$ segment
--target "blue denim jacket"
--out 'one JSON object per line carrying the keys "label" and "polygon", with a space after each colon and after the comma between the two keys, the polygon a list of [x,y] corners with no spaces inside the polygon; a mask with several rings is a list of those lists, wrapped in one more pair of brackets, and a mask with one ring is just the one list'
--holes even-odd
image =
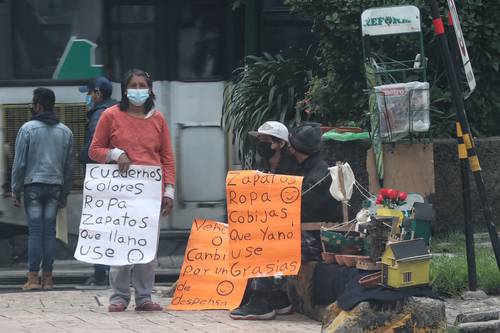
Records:
{"label": "blue denim jacket", "polygon": [[15,146],[15,155],[12,170],[12,181],[11,186],[14,197],[19,198],[23,189],[24,185],[35,183],[52,184],[62,185],[61,200],[64,202],[71,188],[73,156],[73,133],[68,127],[61,123],[54,125],[48,125],[43,122],[36,120],[31,120],[24,124],[20,129],[17,135]]}

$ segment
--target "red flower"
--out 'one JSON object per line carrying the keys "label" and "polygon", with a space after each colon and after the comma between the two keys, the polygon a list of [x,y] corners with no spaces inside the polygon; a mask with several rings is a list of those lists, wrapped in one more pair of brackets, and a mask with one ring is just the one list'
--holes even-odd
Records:
{"label": "red flower", "polygon": [[393,189],[389,189],[387,195],[388,198],[392,200],[396,200],[398,199],[399,191]]}
{"label": "red flower", "polygon": [[407,192],[400,192],[399,195],[399,199],[400,201],[404,201],[406,200],[408,196]]}
{"label": "red flower", "polygon": [[384,198],[388,198],[388,193],[389,189],[383,188],[382,187],[379,191],[379,195],[380,195]]}
{"label": "red flower", "polygon": [[377,196],[376,203],[378,205],[382,204],[382,203],[384,199],[384,197],[380,194]]}

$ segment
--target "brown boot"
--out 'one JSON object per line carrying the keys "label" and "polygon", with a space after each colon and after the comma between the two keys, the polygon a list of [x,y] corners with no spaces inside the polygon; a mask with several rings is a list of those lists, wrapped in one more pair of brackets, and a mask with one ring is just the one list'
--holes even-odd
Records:
{"label": "brown boot", "polygon": [[28,272],[27,277],[27,282],[23,285],[22,289],[26,291],[40,289],[40,284],[39,279],[38,272]]}
{"label": "brown boot", "polygon": [[47,290],[53,289],[53,283],[52,272],[43,272],[42,277],[42,289]]}

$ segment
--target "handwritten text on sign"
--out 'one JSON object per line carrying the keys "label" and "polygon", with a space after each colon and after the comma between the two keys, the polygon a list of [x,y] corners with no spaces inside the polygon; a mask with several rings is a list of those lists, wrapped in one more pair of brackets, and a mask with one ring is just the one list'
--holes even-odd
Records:
{"label": "handwritten text on sign", "polygon": [[228,228],[225,224],[214,221],[197,219],[193,223],[182,267],[170,308],[176,310],[226,309],[233,309],[240,305],[246,285],[247,279],[232,279],[229,274],[228,265]]}
{"label": "handwritten text on sign", "polygon": [[230,275],[236,278],[245,278],[281,275],[296,275],[300,267],[301,249],[300,236],[300,217],[302,177],[282,175],[267,174],[256,171],[229,171],[226,180],[229,233],[229,251]]}
{"label": "handwritten text on sign", "polygon": [[79,229],[79,237],[75,255],[76,259],[85,262],[112,265],[124,265],[151,262],[156,254],[158,236],[158,224],[161,201],[161,186],[162,173],[160,167],[150,166],[133,166],[125,173],[120,173],[117,165],[88,164],[86,170],[86,176],[84,184],[82,216]]}

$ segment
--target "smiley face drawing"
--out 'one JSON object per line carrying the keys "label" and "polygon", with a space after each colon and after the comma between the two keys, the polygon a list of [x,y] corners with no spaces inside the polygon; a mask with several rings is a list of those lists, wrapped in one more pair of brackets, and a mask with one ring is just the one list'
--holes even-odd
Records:
{"label": "smiley face drawing", "polygon": [[234,285],[231,281],[225,280],[218,284],[216,288],[216,292],[221,296],[226,296],[232,293],[234,289]]}
{"label": "smiley face drawing", "polygon": [[140,262],[144,257],[144,255],[142,251],[138,249],[133,249],[129,251],[128,256],[128,262],[132,264],[134,264]]}
{"label": "smiley face drawing", "polygon": [[281,194],[281,199],[284,203],[289,204],[295,202],[299,197],[299,192],[298,188],[290,186],[282,189]]}

